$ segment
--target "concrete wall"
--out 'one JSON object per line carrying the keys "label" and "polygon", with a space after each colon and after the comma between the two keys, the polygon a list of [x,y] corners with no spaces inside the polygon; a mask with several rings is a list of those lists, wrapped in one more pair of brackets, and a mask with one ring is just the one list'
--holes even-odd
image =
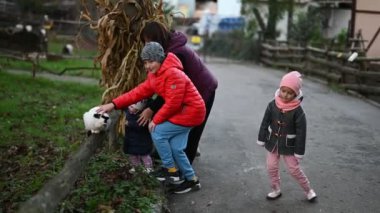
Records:
{"label": "concrete wall", "polygon": [[328,38],[332,38],[336,36],[344,29],[348,30],[349,24],[349,20],[351,19],[351,15],[352,11],[349,9],[343,9],[335,8],[331,10],[331,15],[329,21],[328,28],[324,29],[323,34],[324,32],[324,36]]}
{"label": "concrete wall", "polygon": [[[336,36],[340,33],[342,29],[348,29],[348,24],[351,17],[351,9],[329,8],[330,11],[328,12],[330,15],[328,26],[327,28],[323,29],[324,36],[328,38],[332,38]],[[281,33],[277,39],[283,41],[287,40],[288,34],[287,29],[288,19],[288,15],[286,11],[281,20],[277,24],[276,29]],[[293,18],[296,19],[298,14],[302,12],[306,12],[310,4],[304,4],[310,1],[303,0],[305,1],[300,0],[301,1],[297,1],[302,4],[295,4]],[[263,3],[258,4],[259,10],[261,15],[265,22],[267,22],[268,12],[268,6],[266,2],[261,2]]]}

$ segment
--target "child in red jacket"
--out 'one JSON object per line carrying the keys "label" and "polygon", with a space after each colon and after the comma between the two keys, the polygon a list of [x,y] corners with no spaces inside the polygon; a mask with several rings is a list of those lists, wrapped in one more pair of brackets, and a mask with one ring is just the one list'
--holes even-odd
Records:
{"label": "child in red jacket", "polygon": [[[185,193],[195,189],[200,189],[200,183],[184,151],[187,145],[188,135],[192,127],[199,125],[204,121],[206,112],[205,104],[201,96],[191,81],[182,70],[183,68],[181,62],[175,55],[169,52],[166,56],[161,45],[156,42],[147,42],[142,51],[141,57],[144,62],[144,68],[149,72],[146,80],[130,91],[116,98],[110,103],[100,106],[98,110],[101,113],[110,111],[114,109],[122,109],[143,99],[151,97],[154,94],[161,96],[165,102],[163,106],[157,111],[149,125],[149,129],[151,133],[154,144],[161,159],[163,166],[161,170],[154,173],[159,181],[169,180],[171,183],[180,184],[172,190],[175,193]],[[179,170],[186,179],[182,181],[179,176]]]}

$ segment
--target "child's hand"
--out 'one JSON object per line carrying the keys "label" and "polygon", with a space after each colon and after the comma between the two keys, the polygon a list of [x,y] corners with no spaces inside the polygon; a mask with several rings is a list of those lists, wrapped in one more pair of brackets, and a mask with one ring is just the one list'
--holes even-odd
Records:
{"label": "child's hand", "polygon": [[113,103],[107,103],[109,104],[100,105],[98,109],[97,108],[96,112],[102,114],[110,111],[114,109],[114,107],[115,107]]}
{"label": "child's hand", "polygon": [[154,130],[156,126],[156,125],[152,120],[149,124],[149,128],[148,126],[150,132],[152,133]]}
{"label": "child's hand", "polygon": [[146,108],[145,110],[141,112],[139,119],[137,121],[140,126],[144,126],[149,123],[149,122],[152,118],[153,114],[153,110],[149,109],[151,108]]}
{"label": "child's hand", "polygon": [[129,113],[133,114],[137,114],[138,113],[138,109],[134,108],[136,107],[130,106],[128,108]]}

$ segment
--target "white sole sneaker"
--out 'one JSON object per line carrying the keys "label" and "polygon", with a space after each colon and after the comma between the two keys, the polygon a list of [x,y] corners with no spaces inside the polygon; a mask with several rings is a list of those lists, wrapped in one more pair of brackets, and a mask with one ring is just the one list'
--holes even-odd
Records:
{"label": "white sole sneaker", "polygon": [[265,197],[269,200],[273,200],[277,199],[282,196],[281,191],[282,190],[273,190],[272,192],[268,193],[269,194]]}
{"label": "white sole sneaker", "polygon": [[199,181],[196,181],[198,182],[189,185],[189,183],[190,182],[183,183],[188,185],[188,186],[183,187],[180,185],[179,184],[178,188],[174,188],[173,193],[178,194],[182,194],[187,193],[191,191],[196,191],[201,189],[201,185]]}
{"label": "white sole sneaker", "polygon": [[168,178],[168,182],[171,184],[176,185],[182,184],[185,180],[180,178]]}
{"label": "white sole sneaker", "polygon": [[313,189],[312,189],[306,194],[308,195],[306,195],[309,202],[314,202],[317,197],[317,196]]}

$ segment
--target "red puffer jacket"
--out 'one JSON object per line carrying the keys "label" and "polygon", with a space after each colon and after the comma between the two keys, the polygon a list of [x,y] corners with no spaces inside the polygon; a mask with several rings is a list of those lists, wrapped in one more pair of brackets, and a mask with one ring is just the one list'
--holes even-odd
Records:
{"label": "red puffer jacket", "polygon": [[168,53],[159,70],[155,73],[149,73],[146,80],[130,91],[116,98],[112,101],[115,105],[116,109],[122,109],[143,99],[151,97],[155,92],[165,100],[164,104],[158,111],[153,118],[154,123],[159,124],[165,121],[169,121],[178,125],[191,127],[196,126],[202,123],[205,117],[206,110],[205,108],[205,104],[201,96],[191,81],[183,71],[182,65],[179,59],[172,53]]}

